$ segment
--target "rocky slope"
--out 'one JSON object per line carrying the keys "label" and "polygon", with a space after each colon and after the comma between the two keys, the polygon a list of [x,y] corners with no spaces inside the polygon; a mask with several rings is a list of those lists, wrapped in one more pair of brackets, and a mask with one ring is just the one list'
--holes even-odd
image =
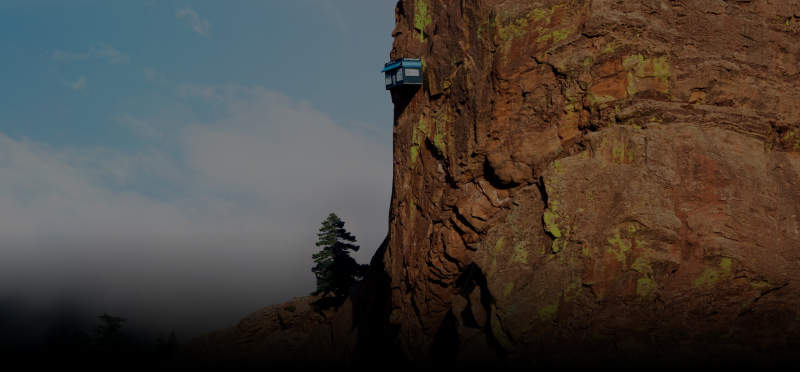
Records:
{"label": "rocky slope", "polygon": [[348,345],[355,352],[344,360],[365,360],[383,350],[394,358],[421,364],[482,361],[514,364],[657,360],[665,363],[754,361],[775,362],[789,357],[800,341],[800,2],[788,0],[575,0],[569,1],[471,0],[454,1],[402,0],[397,4],[392,58],[423,57],[425,87],[394,91],[394,181],[387,243],[373,259],[373,274],[357,296],[347,303],[351,324],[330,336],[331,344]]}

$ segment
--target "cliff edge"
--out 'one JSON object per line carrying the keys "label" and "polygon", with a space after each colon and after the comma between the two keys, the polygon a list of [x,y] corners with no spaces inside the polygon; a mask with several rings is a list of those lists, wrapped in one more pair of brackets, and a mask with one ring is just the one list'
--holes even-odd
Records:
{"label": "cliff edge", "polygon": [[412,364],[452,363],[579,364],[601,361],[723,364],[743,360],[773,364],[791,357],[800,342],[800,2],[785,0],[646,0],[642,1],[402,0],[397,3],[392,58],[423,58],[424,87],[394,89],[394,173],[388,239],[375,258],[363,293],[350,301],[351,324],[331,338],[353,346],[348,361],[367,359],[379,349]]}

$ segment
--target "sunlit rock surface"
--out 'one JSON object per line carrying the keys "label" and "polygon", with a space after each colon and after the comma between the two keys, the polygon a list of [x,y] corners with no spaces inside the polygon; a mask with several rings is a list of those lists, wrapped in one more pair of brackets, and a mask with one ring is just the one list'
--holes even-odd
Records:
{"label": "sunlit rock surface", "polygon": [[[397,4],[392,58],[423,58],[424,88],[394,89],[394,180],[387,242],[373,259],[371,276],[336,316],[307,313],[298,331],[274,328],[276,320],[263,318],[271,332],[249,331],[257,337],[299,340],[317,346],[311,354],[349,364],[383,358],[419,365],[485,362],[494,364],[559,365],[608,363],[687,364],[778,363],[792,359],[800,341],[800,3],[788,0],[761,1],[653,0],[637,1],[403,0]],[[273,356],[261,346],[248,349]]]}

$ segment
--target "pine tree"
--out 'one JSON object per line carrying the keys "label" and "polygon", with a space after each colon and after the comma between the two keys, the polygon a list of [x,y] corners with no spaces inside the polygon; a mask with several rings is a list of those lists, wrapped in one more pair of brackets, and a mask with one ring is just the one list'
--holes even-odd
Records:
{"label": "pine tree", "polygon": [[319,229],[317,247],[321,247],[320,251],[312,255],[315,265],[312,269],[317,281],[317,288],[312,294],[325,296],[332,293],[337,297],[346,297],[351,287],[363,277],[364,266],[360,265],[349,255],[349,251],[358,251],[359,246],[355,245],[356,238],[344,228],[344,222],[336,214],[332,213],[322,222],[322,227]]}
{"label": "pine tree", "polygon": [[111,352],[116,352],[120,350],[124,341],[122,331],[121,333],[122,324],[126,319],[105,313],[97,317],[102,321],[95,329],[96,337],[95,341],[102,351]]}

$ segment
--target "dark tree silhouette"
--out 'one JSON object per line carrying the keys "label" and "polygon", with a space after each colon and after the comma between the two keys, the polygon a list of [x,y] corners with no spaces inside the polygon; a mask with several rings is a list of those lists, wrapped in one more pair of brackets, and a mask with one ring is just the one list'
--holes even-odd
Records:
{"label": "dark tree silhouette", "polygon": [[346,297],[351,287],[364,277],[366,265],[360,265],[349,255],[349,251],[358,251],[359,246],[355,245],[356,238],[344,228],[344,222],[336,214],[332,213],[323,221],[318,234],[318,241],[315,246],[322,248],[319,252],[312,255],[315,265],[312,270],[316,277],[317,289],[311,294],[325,296],[332,294],[338,298]]}
{"label": "dark tree silhouette", "polygon": [[101,322],[96,328],[95,332],[96,342],[102,351],[111,352],[116,352],[120,350],[123,345],[123,336],[121,330],[122,324],[126,319],[103,313],[105,314],[98,316]]}

